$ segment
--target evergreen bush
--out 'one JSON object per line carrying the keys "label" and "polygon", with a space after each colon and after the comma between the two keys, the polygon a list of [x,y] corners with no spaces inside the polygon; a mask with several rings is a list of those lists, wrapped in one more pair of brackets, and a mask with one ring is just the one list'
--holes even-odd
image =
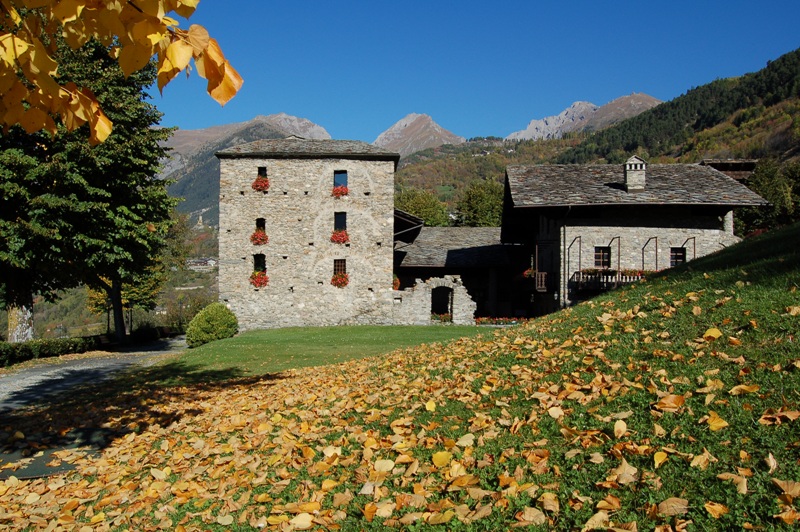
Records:
{"label": "evergreen bush", "polygon": [[73,338],[45,339],[38,339],[20,343],[0,342],[0,367],[6,367],[18,363],[34,359],[54,357],[70,354],[81,353],[99,348],[99,337],[77,337]]}
{"label": "evergreen bush", "polygon": [[187,327],[186,336],[187,345],[191,348],[196,347],[215,340],[233,337],[238,331],[238,321],[235,315],[223,303],[212,303],[199,312],[191,321]]}

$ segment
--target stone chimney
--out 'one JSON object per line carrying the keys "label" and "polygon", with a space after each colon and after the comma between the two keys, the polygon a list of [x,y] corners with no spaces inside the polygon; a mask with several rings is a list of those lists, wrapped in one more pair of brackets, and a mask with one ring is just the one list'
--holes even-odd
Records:
{"label": "stone chimney", "polygon": [[637,156],[633,156],[626,161],[624,168],[624,179],[625,187],[627,192],[640,192],[645,190],[646,178],[646,169],[647,163],[641,158]]}

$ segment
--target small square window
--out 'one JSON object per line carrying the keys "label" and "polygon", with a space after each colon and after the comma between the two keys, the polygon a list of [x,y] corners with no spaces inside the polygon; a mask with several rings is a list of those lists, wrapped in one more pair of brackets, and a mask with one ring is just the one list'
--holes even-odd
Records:
{"label": "small square window", "polygon": [[594,252],[594,262],[595,268],[604,269],[609,269],[611,266],[611,248],[607,246],[596,246]]}
{"label": "small square window", "polygon": [[267,168],[265,167],[258,167],[257,170],[257,176],[260,177],[267,177]]}
{"label": "small square window", "polygon": [[257,218],[256,221],[256,230],[265,231],[266,228],[265,223],[265,218]]}
{"label": "small square window", "polygon": [[334,173],[334,179],[333,186],[336,187],[341,186],[348,187],[348,172],[345,170],[335,170]]}
{"label": "small square window", "polygon": [[670,247],[670,267],[678,266],[686,262],[686,247]]}
{"label": "small square window", "polygon": [[334,212],[334,230],[347,230],[347,212]]}
{"label": "small square window", "polygon": [[334,275],[339,274],[346,274],[347,272],[346,259],[334,259],[333,272]]}

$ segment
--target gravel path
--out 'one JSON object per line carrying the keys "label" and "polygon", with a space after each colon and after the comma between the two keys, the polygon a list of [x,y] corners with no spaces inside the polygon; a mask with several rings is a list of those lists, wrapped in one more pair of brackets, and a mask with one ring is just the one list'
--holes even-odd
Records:
{"label": "gravel path", "polygon": [[100,352],[40,360],[33,365],[0,373],[0,418],[9,411],[49,399],[68,390],[77,385],[106,379],[118,372],[136,365],[149,366],[166,356],[182,352],[186,347],[184,336],[164,340],[145,346],[138,346],[115,352]]}

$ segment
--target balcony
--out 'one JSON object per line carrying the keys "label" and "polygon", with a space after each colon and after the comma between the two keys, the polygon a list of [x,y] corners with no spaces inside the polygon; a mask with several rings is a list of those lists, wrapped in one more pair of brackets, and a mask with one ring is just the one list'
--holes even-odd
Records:
{"label": "balcony", "polygon": [[618,272],[614,270],[581,270],[573,273],[570,282],[577,290],[598,291],[609,290],[622,285],[634,283],[644,278],[646,272],[640,271],[626,271]]}

